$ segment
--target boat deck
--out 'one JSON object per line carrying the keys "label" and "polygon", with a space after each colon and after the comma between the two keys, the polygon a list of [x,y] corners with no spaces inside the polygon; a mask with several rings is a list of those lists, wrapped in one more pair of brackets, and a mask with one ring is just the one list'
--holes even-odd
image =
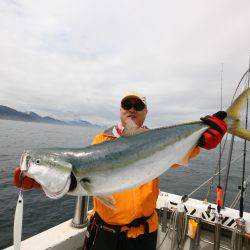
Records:
{"label": "boat deck", "polygon": [[[190,249],[205,249],[203,250],[215,249],[214,244],[216,225],[216,204],[206,203],[202,201],[194,199],[190,199],[184,203],[181,203],[181,196],[163,192],[161,192],[157,202],[157,207],[159,214],[159,221],[160,223],[158,233],[158,246],[161,245],[157,250],[172,250],[174,245],[173,242],[176,234],[170,224],[170,218],[172,213],[178,210],[178,206],[182,204],[185,210],[186,219],[194,218],[193,219],[199,220],[200,224],[199,240],[190,238],[186,235],[183,245],[181,249],[187,250]],[[65,222],[38,234],[21,242],[21,250],[42,250],[46,249],[55,250],[74,250],[82,248],[83,241],[86,228],[79,229],[71,227],[71,219]],[[238,210],[227,208],[221,211],[222,220],[220,226],[219,237],[220,247],[216,249],[232,249],[231,244],[232,234],[236,226],[236,222],[238,218]],[[244,243],[244,249],[250,249],[250,213],[244,213],[245,226]],[[166,237],[166,230],[165,229],[169,227],[169,233]],[[8,250],[14,249],[14,247],[12,246],[5,249]],[[208,207],[210,207],[210,211],[208,211]]]}

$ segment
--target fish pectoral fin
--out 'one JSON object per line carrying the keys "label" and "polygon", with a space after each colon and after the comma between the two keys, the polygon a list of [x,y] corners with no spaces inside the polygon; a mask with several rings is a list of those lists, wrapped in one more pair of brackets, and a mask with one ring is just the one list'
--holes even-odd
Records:
{"label": "fish pectoral fin", "polygon": [[[114,210],[116,210],[117,209],[115,205],[116,201],[112,195],[98,195],[94,197],[96,198],[102,203],[106,206]],[[81,179],[80,183],[84,190],[90,195],[92,194],[91,189],[91,181],[90,179],[85,177],[86,178]]]}
{"label": "fish pectoral fin", "polygon": [[95,196],[95,198],[96,198],[102,203],[106,206],[114,210],[118,209],[117,208],[115,204],[116,202],[116,201],[112,195],[98,195],[100,196]]}
{"label": "fish pectoral fin", "polygon": [[176,164],[183,166],[188,166],[189,160],[189,155],[187,154]]}
{"label": "fish pectoral fin", "polygon": [[194,147],[192,147],[192,148],[188,150],[188,151],[183,157],[180,161],[177,162],[178,165],[184,166],[188,166],[188,165],[190,158],[191,155],[194,149]]}

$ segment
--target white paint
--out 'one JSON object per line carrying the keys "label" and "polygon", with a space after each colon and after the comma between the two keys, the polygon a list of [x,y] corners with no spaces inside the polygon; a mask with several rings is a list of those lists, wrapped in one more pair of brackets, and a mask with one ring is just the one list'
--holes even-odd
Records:
{"label": "white paint", "polygon": [[[81,249],[83,242],[84,236],[84,232],[87,228],[79,229],[71,227],[71,220],[67,221],[47,230],[29,238],[23,241],[22,240],[21,250],[43,250],[47,249],[54,250],[70,250]],[[7,250],[13,250],[15,246],[11,246],[7,248],[5,249]]]}

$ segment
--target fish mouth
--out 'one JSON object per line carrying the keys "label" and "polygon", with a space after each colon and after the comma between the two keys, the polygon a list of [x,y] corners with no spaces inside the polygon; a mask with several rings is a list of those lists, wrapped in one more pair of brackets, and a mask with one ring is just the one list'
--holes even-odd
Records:
{"label": "fish mouth", "polygon": [[20,164],[20,168],[22,172],[27,172],[29,168],[30,164],[29,165],[29,161],[31,158],[28,152],[26,151],[21,155]]}

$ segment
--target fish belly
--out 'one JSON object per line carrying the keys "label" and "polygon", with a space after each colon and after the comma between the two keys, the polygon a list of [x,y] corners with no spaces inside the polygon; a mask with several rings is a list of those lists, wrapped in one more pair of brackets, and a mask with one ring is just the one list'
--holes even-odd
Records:
{"label": "fish belly", "polygon": [[167,146],[161,150],[148,157],[139,160],[127,166],[103,171],[99,171],[88,175],[90,182],[86,184],[87,193],[90,195],[103,195],[112,194],[124,191],[141,185],[159,176],[176,163],[181,163],[181,160],[187,156],[193,150],[196,145],[198,140],[207,127],[203,127],[198,130],[187,137]]}

